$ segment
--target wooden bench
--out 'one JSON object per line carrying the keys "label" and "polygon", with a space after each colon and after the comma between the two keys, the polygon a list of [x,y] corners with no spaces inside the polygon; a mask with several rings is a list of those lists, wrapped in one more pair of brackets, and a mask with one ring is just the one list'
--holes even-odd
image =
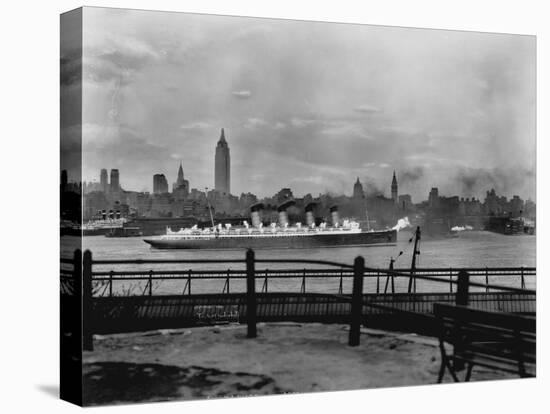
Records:
{"label": "wooden bench", "polygon": [[[484,367],[515,374],[521,377],[528,377],[535,376],[536,366],[536,321],[534,317],[524,316],[508,313],[483,311],[465,306],[436,303],[433,307],[435,317],[439,324],[439,345],[441,353],[441,365],[438,378],[438,383],[442,382],[447,367],[455,383],[459,381],[456,372],[466,367],[465,381],[470,381],[473,366]],[[445,343],[452,345],[454,349],[453,355],[448,355],[445,349]]]}

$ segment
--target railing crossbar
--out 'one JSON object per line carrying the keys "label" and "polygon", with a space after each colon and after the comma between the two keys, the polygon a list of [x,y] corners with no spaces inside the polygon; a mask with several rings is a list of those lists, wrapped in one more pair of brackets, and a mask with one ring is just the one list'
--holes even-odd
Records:
{"label": "railing crossbar", "polygon": [[196,264],[221,263],[219,264],[228,263],[240,263],[244,264],[246,260],[238,259],[138,259],[136,260],[95,260],[91,263],[94,265],[121,264],[166,264],[164,263],[184,264],[191,263]]}
{"label": "railing crossbar", "polygon": [[[338,271],[330,271],[323,269],[293,269],[275,269],[267,271],[269,275],[275,277],[294,277],[296,274],[302,276],[304,273],[312,277],[351,277],[354,275],[350,272],[337,270]],[[366,271],[364,277],[378,277],[382,275],[410,278],[410,273],[400,272],[395,270],[379,269],[375,269],[372,271]],[[126,275],[130,276],[143,275],[149,275],[150,271],[96,271],[92,272],[93,276],[106,276],[113,272],[117,275],[121,276]],[[478,273],[468,273],[473,277],[486,277],[490,276],[503,277],[521,277],[520,273],[516,274],[502,273],[495,269],[492,274],[488,272]],[[436,272],[416,272],[414,276],[423,277],[455,277],[459,273],[453,271],[450,275],[448,270],[445,274]],[[228,270],[196,270],[191,272],[198,277],[210,275],[227,274]],[[152,273],[156,275],[177,276],[189,272],[186,270],[157,270]],[[230,275],[244,275],[247,273],[243,270],[229,270]],[[533,277],[537,274],[524,274],[524,281],[527,276]],[[61,274],[64,275],[69,276],[69,274]]]}
{"label": "railing crossbar", "polygon": [[314,264],[318,264],[323,265],[340,267],[349,269],[353,269],[353,266],[347,264],[329,261],[319,260],[295,259],[256,259],[255,262],[258,263],[295,263]]}
{"label": "railing crossbar", "polygon": [[[228,275],[220,273],[216,275],[204,276],[194,276],[184,275],[182,271],[179,276],[173,276],[167,277],[155,274],[151,275],[147,272],[141,275],[127,276],[120,276],[116,271],[111,274],[101,275],[93,274],[93,280],[100,281],[130,281],[143,280],[147,281],[147,288],[152,288],[151,282],[155,280],[186,280],[193,279],[197,280],[201,279],[206,280],[222,280],[227,281]],[[497,290],[521,293],[535,293],[536,291],[531,289],[519,288],[508,286],[490,284],[471,281],[469,286]],[[415,274],[413,278],[432,282],[447,283],[453,285],[458,283],[456,279],[448,280],[441,278],[424,276]],[[305,282],[307,278],[302,271],[302,274],[286,275],[272,275],[267,277],[274,279],[295,279],[300,278],[302,282],[301,285],[303,291],[305,287]],[[246,276],[242,274],[233,276],[232,279],[246,279]],[[257,272],[256,277],[265,279],[265,274]],[[412,277],[409,275],[397,275],[394,274],[390,276]],[[347,276],[330,276],[331,278],[337,277],[341,279]],[[365,277],[378,277],[375,275],[364,275]],[[313,277],[322,278],[319,274]]]}
{"label": "railing crossbar", "polygon": [[[156,270],[150,269],[141,271],[113,270],[91,272],[93,265],[101,266],[110,265],[180,264],[241,264],[246,265],[247,261],[243,259],[147,259],[125,260],[92,260],[90,255],[90,269],[89,273],[94,281],[108,281],[107,285],[102,294],[106,294],[107,288],[111,297],[113,288],[113,281],[147,281],[143,293],[147,292],[152,295],[154,281],[179,280],[186,280],[185,289],[191,292],[191,279],[218,280],[226,280],[222,292],[229,293],[230,279],[247,279],[247,273],[246,269],[238,270],[231,269],[217,270]],[[384,293],[388,291],[390,281],[394,292],[393,280],[397,277],[413,279],[415,286],[417,280],[435,283],[448,283],[452,294],[454,285],[458,283],[459,272],[467,272],[471,278],[484,277],[484,283],[479,283],[470,279],[469,285],[487,290],[504,291],[528,294],[536,294],[535,290],[526,288],[526,277],[536,276],[536,267],[521,267],[492,268],[485,267],[457,268],[417,268],[412,276],[410,269],[387,269],[364,267],[362,272],[363,278],[376,278],[376,292],[380,294],[380,277],[386,277]],[[292,259],[255,259],[253,263],[277,263],[312,264],[334,267],[325,269],[306,268],[298,269],[277,269],[253,272],[253,278],[260,277],[264,278],[262,289],[267,291],[268,279],[292,279],[301,278],[300,290],[305,293],[307,278],[339,278],[339,294],[343,289],[343,277],[352,278],[354,274],[354,266],[337,262],[322,260]],[[520,287],[489,284],[489,277],[520,277]],[[75,261],[62,257],[61,263],[75,265]],[[250,277],[250,268],[248,273]]]}

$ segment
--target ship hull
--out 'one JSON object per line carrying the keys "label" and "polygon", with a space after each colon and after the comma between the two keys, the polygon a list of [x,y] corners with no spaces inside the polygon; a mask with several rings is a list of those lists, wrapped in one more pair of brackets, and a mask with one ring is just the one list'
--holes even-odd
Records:
{"label": "ship hull", "polygon": [[241,237],[237,238],[223,237],[208,239],[183,239],[179,240],[161,239],[144,239],[145,242],[158,249],[201,249],[230,250],[247,248],[258,249],[284,249],[307,248],[332,247],[362,246],[376,244],[395,244],[397,235],[396,230],[388,230],[386,231],[366,232],[347,234],[327,234],[306,236],[274,237]]}

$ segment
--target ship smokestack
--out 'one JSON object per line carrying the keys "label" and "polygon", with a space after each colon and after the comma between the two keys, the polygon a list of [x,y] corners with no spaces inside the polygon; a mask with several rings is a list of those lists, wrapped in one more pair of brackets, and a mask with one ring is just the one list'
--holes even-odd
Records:
{"label": "ship smokestack", "polygon": [[251,218],[252,226],[256,228],[259,228],[261,223],[260,211],[264,208],[263,204],[259,203],[252,206],[251,207]]}
{"label": "ship smokestack", "polygon": [[308,227],[312,227],[315,223],[315,218],[313,212],[314,208],[316,204],[314,203],[310,203],[306,205],[305,209],[306,219],[306,223]]}
{"label": "ship smokestack", "polygon": [[288,200],[278,206],[279,222],[279,226],[283,228],[287,226],[288,224],[288,215],[286,209],[291,206],[295,204],[294,200]]}
{"label": "ship smokestack", "polygon": [[332,226],[334,227],[338,227],[339,225],[339,220],[338,207],[336,206],[332,206],[330,209]]}
{"label": "ship smokestack", "polygon": [[279,225],[284,228],[288,223],[288,215],[286,211],[287,210],[280,210],[278,211],[279,219]]}

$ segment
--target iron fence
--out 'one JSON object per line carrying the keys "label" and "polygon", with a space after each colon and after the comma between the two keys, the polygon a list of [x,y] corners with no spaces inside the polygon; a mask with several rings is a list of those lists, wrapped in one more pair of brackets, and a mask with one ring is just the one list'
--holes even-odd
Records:
{"label": "iron fence", "polygon": [[[396,280],[404,280],[408,282],[410,299],[413,303],[412,314],[416,313],[416,296],[423,296],[410,291],[410,287],[417,288],[417,281],[445,285],[454,296],[457,304],[468,304],[469,292],[472,288],[487,292],[505,292],[535,299],[535,289],[526,289],[526,278],[536,278],[536,268],[491,268],[379,269],[366,267],[363,257],[357,257],[352,265],[330,261],[297,259],[255,259],[254,251],[248,250],[244,259],[156,260],[93,260],[91,251],[82,253],[77,249],[72,260],[62,260],[61,279],[72,286],[72,293],[81,292],[83,321],[91,321],[94,300],[102,296],[117,296],[113,284],[121,282],[141,282],[135,292],[128,289],[121,294],[129,299],[139,296],[154,296],[156,284],[168,281],[184,283],[181,295],[192,295],[192,280],[200,280],[202,284],[211,281],[223,281],[223,294],[235,296],[231,284],[240,281],[246,284],[237,296],[245,300],[248,337],[256,337],[257,307],[257,281],[263,282],[260,292],[267,296],[269,288],[276,280],[300,279],[300,294],[306,295],[307,284],[316,281],[337,280],[338,292],[333,295],[326,291],[324,296],[336,298],[343,303],[348,303],[350,307],[350,323],[349,346],[359,345],[359,331],[365,305],[395,312],[400,311],[393,302],[388,306],[365,298],[364,282],[370,282],[371,287],[376,285],[376,294],[381,294],[382,283],[385,278],[385,294],[390,286],[393,293],[386,295],[395,297]],[[141,270],[94,270],[95,266],[115,265],[132,266],[145,266],[154,264],[174,264],[178,265],[193,264],[242,264],[246,269],[208,270],[151,269]],[[273,264],[277,263],[326,266],[330,268],[314,269],[256,269],[257,265]],[[91,324],[83,323],[84,349],[93,349]],[[496,279],[501,280],[516,278],[519,282],[519,286],[498,285],[491,282]],[[351,292],[344,293],[345,284],[351,284]],[[482,282],[474,281],[473,277],[482,278]],[[213,292],[217,300],[221,293]]]}

